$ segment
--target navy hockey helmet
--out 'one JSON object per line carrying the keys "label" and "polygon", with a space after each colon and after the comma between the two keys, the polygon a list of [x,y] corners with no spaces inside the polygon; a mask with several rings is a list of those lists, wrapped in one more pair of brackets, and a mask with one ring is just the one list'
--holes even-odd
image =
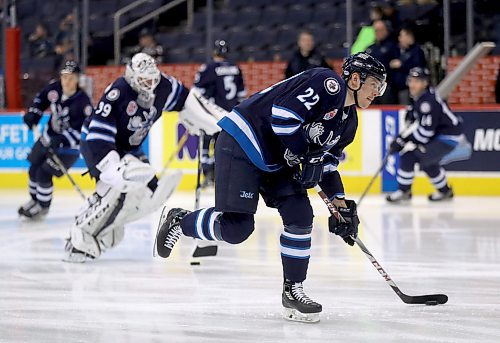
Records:
{"label": "navy hockey helmet", "polygon": [[[379,96],[383,95],[387,86],[386,81],[387,73],[383,64],[375,58],[368,54],[363,52],[360,52],[348,57],[343,64],[342,69],[342,77],[346,83],[347,87],[354,92],[355,102],[358,107],[357,93],[367,78],[369,76],[373,77],[379,81],[380,81],[380,86],[378,92]],[[358,73],[360,76],[361,84],[358,89],[351,89],[348,83],[353,73]]]}
{"label": "navy hockey helmet", "polygon": [[225,57],[228,54],[229,50],[229,46],[226,40],[220,39],[221,40],[216,40],[214,44],[214,54],[221,57]]}
{"label": "navy hockey helmet", "polygon": [[81,70],[77,62],[72,60],[67,60],[69,61],[66,61],[60,72],[61,74],[65,74],[80,73],[81,71]]}
{"label": "navy hockey helmet", "polygon": [[428,69],[426,68],[419,67],[415,67],[409,70],[408,78],[412,77],[422,79],[428,81],[430,81],[430,73]]}
{"label": "navy hockey helmet", "polygon": [[361,52],[350,56],[346,59],[342,67],[342,75],[343,79],[347,82],[351,78],[352,74],[356,72],[360,74],[361,81],[364,82],[368,76],[372,76],[378,80],[382,83],[386,82],[387,73],[383,64],[375,58],[368,54],[363,52]]}

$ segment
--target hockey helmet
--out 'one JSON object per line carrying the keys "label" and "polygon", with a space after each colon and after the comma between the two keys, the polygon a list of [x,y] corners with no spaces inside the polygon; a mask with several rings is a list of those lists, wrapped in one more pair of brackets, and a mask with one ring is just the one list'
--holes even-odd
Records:
{"label": "hockey helmet", "polygon": [[220,39],[221,40],[216,40],[214,44],[214,54],[221,57],[225,57],[228,54],[229,50],[229,46],[226,40]]}
{"label": "hockey helmet", "polygon": [[[365,82],[368,76],[371,76],[378,80],[381,84],[379,90],[379,96],[383,95],[387,85],[386,80],[387,75],[386,70],[383,64],[375,58],[368,54],[363,52],[361,52],[350,56],[346,59],[342,67],[342,77],[347,84],[353,73],[359,73],[361,81],[361,85]],[[356,89],[355,92],[356,92],[360,89]]]}
{"label": "hockey helmet", "polygon": [[61,69],[60,74],[65,74],[80,73],[81,71],[81,70],[77,62],[72,60],[67,60],[64,65]]}
{"label": "hockey helmet", "polygon": [[413,77],[413,78],[417,78],[428,81],[430,80],[430,73],[428,69],[426,68],[419,67],[415,67],[409,70],[408,78]]}
{"label": "hockey helmet", "polygon": [[133,89],[140,93],[144,92],[147,93],[153,93],[154,89],[158,86],[161,76],[160,70],[157,67],[155,59],[147,54],[141,52],[134,55],[131,60],[126,66],[125,77]]}

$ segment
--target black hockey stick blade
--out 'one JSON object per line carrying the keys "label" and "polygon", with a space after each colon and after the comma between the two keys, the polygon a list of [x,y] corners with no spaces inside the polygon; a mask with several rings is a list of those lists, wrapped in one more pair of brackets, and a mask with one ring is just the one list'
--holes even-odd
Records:
{"label": "black hockey stick blade", "polygon": [[413,296],[407,295],[401,292],[399,288],[391,286],[405,304],[423,304],[430,305],[445,304],[448,300],[448,296],[444,294],[439,294],[423,295]]}
{"label": "black hockey stick blade", "polygon": [[196,258],[197,257],[203,257],[216,256],[218,250],[218,246],[216,245],[211,245],[213,246],[208,246],[202,247],[196,246],[196,247],[192,255],[192,257]]}

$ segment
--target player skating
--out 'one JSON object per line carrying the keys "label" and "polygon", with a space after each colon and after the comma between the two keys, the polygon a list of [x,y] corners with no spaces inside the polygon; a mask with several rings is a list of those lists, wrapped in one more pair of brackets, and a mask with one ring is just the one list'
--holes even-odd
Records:
{"label": "player skating", "polygon": [[348,58],[344,63],[342,77],[327,68],[314,68],[283,81],[254,95],[234,108],[219,124],[223,129],[216,144],[215,155],[217,162],[216,174],[215,207],[201,209],[194,212],[176,208],[162,214],[155,248],[161,257],[168,257],[173,247],[181,235],[207,240],[219,240],[234,244],[244,242],[254,230],[254,218],[260,193],[268,207],[277,208],[282,218],[284,227],[280,239],[284,278],[282,300],[287,319],[309,322],[318,322],[322,306],[308,297],[303,290],[302,282],[306,279],[310,253],[313,212],[305,189],[319,185],[340,210],[347,223],[339,223],[333,215],[329,220],[329,230],[343,238],[348,244],[353,245],[352,236],[356,237],[359,222],[354,201],[344,199],[344,191],[340,175],[337,170],[338,159],[343,149],[353,141],[357,127],[356,106],[367,108],[375,98],[384,92],[386,73],[382,64],[368,54],[360,53]]}
{"label": "player skating", "polygon": [[[245,88],[242,74],[240,68],[235,64],[226,59],[229,51],[228,43],[224,40],[216,40],[214,46],[213,57],[213,61],[207,64],[203,64],[196,75],[194,85],[200,92],[204,96],[225,110],[230,111],[245,98],[247,94]],[[203,147],[201,157],[201,162],[204,178],[203,187],[212,186],[214,181],[214,172],[215,158],[210,155],[210,145],[215,143],[216,136],[204,135],[203,140]]]}
{"label": "player skating", "polygon": [[124,235],[124,225],[154,211],[164,203],[175,189],[181,178],[180,172],[158,179],[149,163],[141,146],[154,122],[160,118],[163,111],[182,111],[181,118],[189,118],[193,121],[186,124],[192,131],[198,127],[213,134],[216,120],[208,114],[203,118],[199,117],[203,111],[195,97],[195,92],[190,92],[175,78],[161,73],[152,57],[143,53],[137,53],[127,66],[125,74],[108,86],[92,114],[85,122],[82,131],[81,152],[85,159],[91,176],[97,180],[95,193],[86,200],[71,229],[70,238],[66,247],[69,253],[66,260],[70,262],[84,262],[89,258],[93,259],[99,257],[102,252],[119,244]]}
{"label": "player skating", "polygon": [[[41,136],[35,143],[28,157],[30,163],[29,172],[29,192],[31,199],[20,207],[18,212],[21,217],[32,219],[40,219],[48,213],[52,199],[53,189],[53,176],[62,177],[63,171],[58,164],[59,160],[67,170],[75,163],[79,156],[80,138],[80,131],[85,118],[91,114],[92,110],[91,101],[85,92],[78,87],[80,69],[77,63],[73,61],[67,61],[60,72],[60,80],[52,82],[37,94],[23,119],[27,126],[31,129],[35,128],[42,118],[44,110],[50,108],[50,118]],[[53,157],[52,153],[56,153],[57,157]]]}
{"label": "player skating", "polygon": [[[427,69],[417,67],[410,70],[407,81],[413,102],[409,107],[406,117],[408,128],[391,143],[389,150],[389,154],[400,152],[400,164],[397,172],[398,190],[388,195],[386,199],[392,203],[397,203],[410,200],[412,196],[411,189],[415,174],[415,164],[419,164],[421,169],[427,174],[436,191],[428,197],[430,201],[440,201],[452,199],[454,194],[447,180],[445,170],[440,164],[444,157],[465,141],[462,125],[462,118],[451,111],[447,104],[436,94],[434,88],[430,87],[429,73]],[[408,151],[404,147],[413,143],[413,148]]]}

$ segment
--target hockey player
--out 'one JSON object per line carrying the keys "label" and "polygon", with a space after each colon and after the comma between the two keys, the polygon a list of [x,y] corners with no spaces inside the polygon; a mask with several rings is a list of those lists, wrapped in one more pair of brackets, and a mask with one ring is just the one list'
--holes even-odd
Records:
{"label": "hockey player", "polygon": [[126,67],[125,75],[109,85],[89,118],[85,121],[82,131],[82,152],[92,177],[97,180],[95,193],[87,199],[74,224],[71,229],[69,241],[66,248],[69,254],[66,260],[70,262],[81,262],[99,257],[102,252],[117,245],[123,237],[125,224],[156,210],[164,203],[175,189],[181,178],[180,172],[160,179],[157,178],[144,153],[141,146],[154,122],[159,119],[163,111],[189,111],[188,115],[180,113],[182,118],[191,116],[194,122],[201,126],[206,119],[208,126],[200,128],[212,134],[216,131],[216,119],[210,116],[204,119],[196,118],[204,109],[197,105],[194,92],[190,92],[175,78],[161,73],[152,57],[144,53],[137,53]]}
{"label": "hockey player", "polygon": [[[440,164],[441,160],[464,140],[462,124],[462,118],[452,112],[448,106],[436,93],[430,85],[430,75],[427,69],[416,67],[410,70],[407,80],[413,104],[409,106],[406,116],[406,120],[409,127],[391,143],[388,154],[400,153],[400,164],[397,172],[398,190],[390,194],[385,198],[392,203],[397,203],[410,200],[412,196],[411,189],[415,174],[415,164],[419,164],[421,169],[428,175],[436,191],[427,198],[431,201],[441,201],[453,198],[453,192],[447,181],[445,170]],[[407,149],[403,150],[407,144],[411,147],[413,143],[413,149]]]}
{"label": "hockey player", "polygon": [[78,87],[80,69],[77,63],[73,61],[67,61],[60,72],[60,80],[52,82],[37,94],[23,119],[27,126],[31,129],[35,128],[41,120],[44,110],[50,108],[51,115],[40,139],[36,141],[28,157],[30,163],[29,172],[29,192],[32,199],[19,208],[18,212],[20,216],[32,219],[39,219],[47,214],[52,200],[53,187],[52,176],[61,177],[64,173],[50,154],[54,152],[67,170],[75,163],[79,156],[80,136],[80,131],[85,118],[91,114],[92,110],[91,101],[85,92]]}
{"label": "hockey player", "polygon": [[[208,64],[203,64],[196,75],[194,85],[200,92],[203,95],[225,110],[229,111],[243,100],[247,95],[244,85],[243,77],[240,68],[226,59],[229,49],[228,43],[224,40],[216,40],[213,53],[213,61]],[[201,158],[201,162],[204,178],[203,186],[210,186],[214,181],[214,166],[215,158],[210,156],[210,145],[215,142],[216,136],[204,135],[203,146]]]}
{"label": "hockey player", "polygon": [[236,244],[245,241],[254,230],[254,218],[260,193],[267,206],[278,209],[284,227],[280,239],[284,278],[282,300],[287,319],[309,322],[318,322],[322,306],[309,298],[304,292],[302,283],[306,278],[310,254],[313,213],[306,190],[318,184],[340,210],[347,223],[340,223],[332,216],[329,220],[329,231],[340,236],[350,245],[354,244],[353,237],[357,236],[359,222],[354,201],[345,199],[341,177],[337,171],[338,159],[344,148],[353,141],[357,127],[356,106],[367,108],[376,97],[382,94],[385,89],[386,70],[381,63],[366,53],[357,53],[344,62],[342,78],[328,68],[313,68],[276,84],[254,95],[234,108],[219,124],[222,128],[215,149],[217,164],[216,172],[215,207],[207,208],[192,212],[177,208],[162,214],[157,239],[156,248],[160,256],[168,257],[173,247],[181,235],[207,240],[218,240]]}

